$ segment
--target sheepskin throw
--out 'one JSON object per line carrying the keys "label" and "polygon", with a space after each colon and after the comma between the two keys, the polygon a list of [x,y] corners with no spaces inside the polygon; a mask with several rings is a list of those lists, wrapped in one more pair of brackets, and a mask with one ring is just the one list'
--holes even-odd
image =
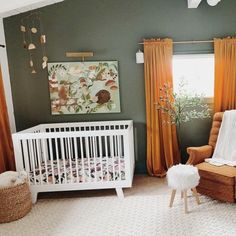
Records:
{"label": "sheepskin throw", "polygon": [[207,159],[206,161],[212,164],[217,163],[221,164],[225,164],[233,166],[236,166],[236,110],[232,110],[228,111],[225,111],[223,117],[222,123],[220,128],[218,137],[214,153],[212,158],[211,159]]}

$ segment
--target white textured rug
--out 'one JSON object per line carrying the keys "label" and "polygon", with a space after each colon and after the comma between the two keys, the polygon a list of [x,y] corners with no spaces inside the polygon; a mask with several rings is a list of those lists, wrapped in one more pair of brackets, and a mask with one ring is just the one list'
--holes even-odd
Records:
{"label": "white textured rug", "polygon": [[231,204],[221,203],[202,196],[200,197],[202,204],[197,206],[193,197],[188,198],[190,214],[184,214],[183,203],[178,195],[176,197],[173,208],[168,208],[169,196],[165,195],[160,195],[156,196],[128,196],[123,200],[119,200],[116,196],[112,197],[98,197],[65,199],[41,200],[35,205],[30,213],[22,219],[8,224],[0,224],[0,235],[3,236],[42,236],[101,236],[170,236],[178,235],[183,236],[219,236],[227,236],[236,235],[236,204]]}

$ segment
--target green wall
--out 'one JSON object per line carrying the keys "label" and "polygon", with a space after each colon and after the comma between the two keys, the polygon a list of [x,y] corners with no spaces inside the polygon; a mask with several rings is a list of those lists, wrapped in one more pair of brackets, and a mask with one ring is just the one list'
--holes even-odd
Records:
{"label": "green wall", "polygon": [[[20,20],[25,14],[9,17],[4,20],[13,96],[17,131],[40,123],[55,122],[105,120],[111,120],[130,119],[134,120],[135,128],[136,156],[136,173],[146,172],[145,162],[146,154],[145,95],[143,73],[143,65],[135,64],[135,53],[139,47],[138,43],[144,38],[157,37],[170,37],[176,40],[209,39],[235,34],[236,19],[235,15],[236,1],[232,0],[223,1],[216,7],[209,7],[204,0],[198,9],[187,9],[187,0],[76,0],[66,0],[62,3],[40,9],[44,25],[44,29],[47,36],[47,52],[50,62],[73,61],[65,56],[66,51],[93,51],[95,55],[91,60],[119,60],[121,108],[122,112],[118,114],[65,115],[61,116],[51,116],[50,111],[50,106],[48,84],[46,71],[41,71],[33,76],[29,73],[28,55],[22,46],[22,35],[19,29]],[[210,127],[210,120],[203,121],[197,121],[184,125],[182,135],[183,146],[206,144]],[[187,45],[175,46],[175,53],[189,53],[212,52],[212,44],[200,44],[198,45]]]}

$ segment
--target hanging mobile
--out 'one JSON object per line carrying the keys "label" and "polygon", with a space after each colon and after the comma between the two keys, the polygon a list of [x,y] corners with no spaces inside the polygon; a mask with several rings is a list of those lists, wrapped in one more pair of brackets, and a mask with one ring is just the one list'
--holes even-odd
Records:
{"label": "hanging mobile", "polygon": [[[45,48],[46,40],[46,35],[44,34],[43,27],[41,19],[40,12],[33,12],[26,16],[21,19],[20,31],[22,32],[23,43],[23,47],[27,49],[29,57],[29,67],[31,71],[31,74],[35,74],[37,73],[36,68],[38,69],[37,64],[34,57],[38,46],[41,45],[42,53],[41,65],[42,69],[46,68],[48,64],[48,58],[46,54],[46,46]],[[35,41],[36,37],[39,42]],[[37,54],[38,56],[38,52],[37,50]]]}
{"label": "hanging mobile", "polygon": [[38,15],[39,24],[40,34],[40,40],[42,51],[43,56],[42,59],[43,63],[42,61],[42,67],[44,70],[47,66],[48,58],[46,55],[45,42],[46,44],[46,36],[43,32],[43,26],[41,20],[40,15]]}
{"label": "hanging mobile", "polygon": [[34,67],[33,59],[33,55],[30,51],[29,54],[29,60],[30,58],[29,63],[31,70],[31,74],[36,74],[37,73]]}
{"label": "hanging mobile", "polygon": [[30,67],[33,67],[34,66],[33,61],[31,58],[30,63]]}
{"label": "hanging mobile", "polygon": [[48,58],[45,56],[43,56],[43,60],[42,67],[44,70],[47,66]]}
{"label": "hanging mobile", "polygon": [[40,38],[40,42],[41,44],[45,44],[46,42],[46,35],[41,35]]}
{"label": "hanging mobile", "polygon": [[38,32],[37,28],[35,26],[35,21],[33,19],[33,27],[31,28],[31,32],[35,34]]}
{"label": "hanging mobile", "polygon": [[23,48],[27,49],[25,48],[27,48],[26,35],[25,36],[26,32],[26,27],[24,25],[23,20],[21,20],[21,24],[20,29],[22,33],[23,43]]}
{"label": "hanging mobile", "polygon": [[37,28],[33,27],[32,29],[31,27],[31,32],[35,34],[36,32],[37,34]]}
{"label": "hanging mobile", "polygon": [[40,15],[38,15],[38,17],[40,28],[40,42],[41,44],[45,44],[46,42],[46,35],[42,32],[44,32],[42,23]]}
{"label": "hanging mobile", "polygon": [[31,72],[32,74],[36,74],[37,73],[35,69],[33,68]]}
{"label": "hanging mobile", "polygon": [[26,31],[26,29],[24,25],[23,24],[20,26],[20,30],[25,33]]}
{"label": "hanging mobile", "polygon": [[34,43],[32,41],[32,35],[31,30],[29,25],[28,29],[28,33],[30,42],[28,46],[28,50],[32,50],[37,48],[36,47]]}

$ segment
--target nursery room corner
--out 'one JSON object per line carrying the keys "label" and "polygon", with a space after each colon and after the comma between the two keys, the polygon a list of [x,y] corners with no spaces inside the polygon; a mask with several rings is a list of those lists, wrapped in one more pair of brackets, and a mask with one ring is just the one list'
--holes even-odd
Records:
{"label": "nursery room corner", "polygon": [[236,58],[235,17],[236,2],[232,0],[134,0],[18,0],[1,1],[0,14],[0,236],[135,236],[215,235],[223,236],[236,235],[236,211],[236,148],[236,77],[235,66]]}

